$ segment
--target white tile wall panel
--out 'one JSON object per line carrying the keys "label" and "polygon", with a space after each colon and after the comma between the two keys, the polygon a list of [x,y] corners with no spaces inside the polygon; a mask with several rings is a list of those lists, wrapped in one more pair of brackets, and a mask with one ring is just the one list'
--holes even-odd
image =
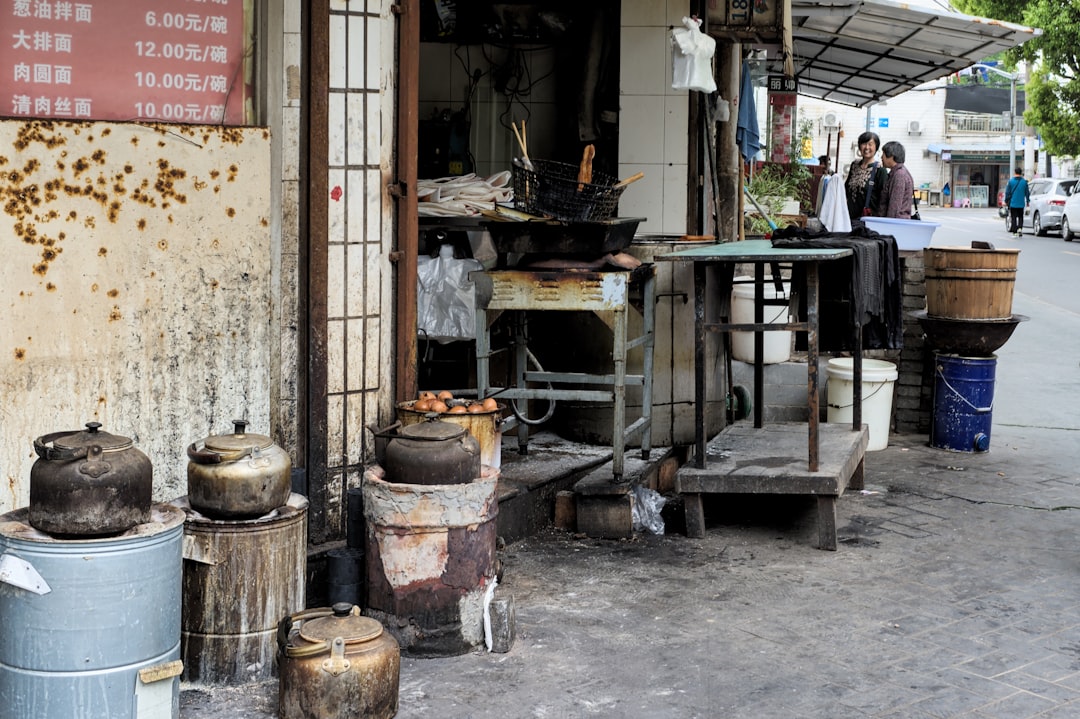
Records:
{"label": "white tile wall panel", "polygon": [[[328,432],[326,449],[327,464],[329,468],[336,468],[341,466],[344,453],[344,394],[332,394],[327,397],[327,420]],[[336,473],[331,471],[328,474],[328,482],[331,475]],[[335,493],[331,489],[330,494]]]}
{"label": "white tile wall panel", "polygon": [[364,306],[354,314],[379,315],[383,312],[382,295],[383,276],[389,277],[389,267],[384,276],[385,255],[379,242],[368,242],[356,247],[363,250],[366,281],[364,288]]}
{"label": "white tile wall panel", "polygon": [[670,85],[670,74],[666,68],[671,59],[665,59],[670,53],[668,34],[665,27],[627,27],[622,30],[620,54],[621,61],[620,78],[620,88],[623,95],[652,94],[665,94],[665,83]]}
{"label": "white tile wall panel", "polygon": [[331,92],[328,97],[327,118],[327,123],[329,150],[328,164],[332,167],[339,167],[345,165],[347,161],[347,145],[348,139],[347,135],[346,94],[339,92]]}
{"label": "white tile wall panel", "polygon": [[[366,216],[365,231],[368,238],[381,238],[381,222],[382,212],[390,210],[381,206],[384,195],[383,186],[380,170],[365,170],[366,179],[364,189],[368,211]],[[376,209],[380,211],[371,211]]]}
{"label": "white tile wall panel", "polygon": [[285,33],[292,35],[298,35],[301,31],[301,22],[302,0],[283,0],[283,28]]}
{"label": "white tile wall panel", "polygon": [[331,15],[329,19],[330,26],[329,39],[330,44],[329,51],[329,74],[328,81],[330,89],[343,89],[347,87],[347,65],[348,57],[347,18],[340,15]]}
{"label": "white tile wall panel", "polygon": [[354,166],[364,164],[366,155],[365,146],[365,134],[364,129],[366,124],[365,93],[348,93],[346,103],[346,138],[347,150],[346,155],[348,164]]}
{"label": "white tile wall panel", "polygon": [[346,389],[351,392],[356,392],[365,388],[363,381],[364,373],[363,369],[369,362],[379,362],[378,354],[369,350],[367,340],[365,322],[364,318],[352,318],[347,321],[348,345],[348,359],[349,365],[346,378]]}
{"label": "white tile wall panel", "polygon": [[285,107],[299,107],[301,99],[301,51],[302,37],[297,33],[288,33],[283,39],[283,63],[285,71],[282,76],[282,95]]}
{"label": "white tile wall panel", "polygon": [[638,233],[660,234],[663,226],[663,184],[664,166],[660,164],[620,164],[620,175],[625,178],[640,171],[645,173],[644,178],[628,186],[620,197],[619,214],[623,216],[645,217],[647,221],[640,223]]}
{"label": "white tile wall panel", "polygon": [[347,242],[358,243],[365,240],[365,219],[368,209],[365,205],[365,193],[364,189],[365,171],[356,169],[351,169],[346,171],[347,190],[344,198],[347,214],[346,219],[348,230]]}
{"label": "white tile wall panel", "polygon": [[358,52],[354,49],[365,42],[367,21],[363,15],[353,15],[348,18],[348,33],[349,43],[347,80],[349,89],[363,89],[366,84],[365,57],[364,53]]}
{"label": "white tile wall panel", "polygon": [[662,233],[670,235],[680,235],[685,233],[687,206],[687,164],[667,165],[663,167],[663,202]]}
{"label": "white tile wall panel", "polygon": [[345,193],[345,171],[340,169],[331,169],[328,173],[328,186],[330,190],[328,194],[328,221],[329,239],[330,243],[339,242],[344,242],[346,238],[345,209],[345,203],[340,199],[333,199],[338,192]]}
{"label": "white tile wall panel", "polygon": [[346,388],[345,374],[346,370],[345,341],[345,320],[333,319],[327,323],[327,390],[330,394],[343,392]]}
{"label": "white tile wall panel", "polygon": [[623,27],[642,26],[661,26],[665,24],[666,9],[666,0],[623,0],[621,7],[621,22]]}
{"label": "white tile wall panel", "polygon": [[364,439],[366,432],[364,425],[364,416],[365,394],[361,392],[353,392],[346,396],[346,443],[345,450],[349,464],[358,464],[363,462]]}
{"label": "white tile wall panel", "polygon": [[620,148],[620,163],[635,164],[652,164],[664,162],[665,154],[665,97],[661,95],[637,95],[621,97]]}
{"label": "white tile wall panel", "polygon": [[362,57],[366,57],[366,88],[370,90],[379,90],[381,81],[382,55],[383,50],[381,32],[381,23],[372,20],[366,24],[366,40]]}
{"label": "white tile wall panel", "polygon": [[298,107],[285,107],[282,112],[282,136],[281,141],[283,145],[282,181],[299,181],[299,167],[300,155],[299,148],[300,126],[300,111]]}
{"label": "white tile wall panel", "polygon": [[[365,280],[366,270],[365,266],[366,254],[366,244],[353,242],[346,246],[346,260],[348,271],[348,285],[351,289],[347,299],[347,305],[344,312],[350,317],[362,316],[365,312],[365,298],[371,293]],[[375,307],[371,312],[378,313],[381,308]]]}
{"label": "white tile wall panel", "polygon": [[665,163],[686,165],[688,161],[689,109],[690,93],[684,92],[678,95],[664,97],[664,119],[663,130],[664,144],[663,159]]}
{"label": "white tile wall panel", "polygon": [[391,133],[390,122],[384,129],[382,119],[382,107],[379,100],[380,96],[368,94],[369,101],[365,103],[366,107],[366,116],[364,138],[368,150],[366,164],[373,165],[378,164],[378,160],[383,154],[381,148],[389,145],[384,144],[383,132]]}
{"label": "white tile wall panel", "polygon": [[346,285],[344,275],[339,269],[344,267],[346,246],[340,243],[331,243],[327,249],[327,259],[329,268],[327,286],[327,316],[333,318],[339,318],[344,316],[346,307],[345,290]]}
{"label": "white tile wall panel", "polygon": [[375,390],[380,389],[380,361],[390,362],[389,353],[383,348],[380,340],[381,336],[380,318],[374,317],[365,320],[365,330],[364,338],[365,354],[369,361],[365,362],[364,373],[364,388]]}

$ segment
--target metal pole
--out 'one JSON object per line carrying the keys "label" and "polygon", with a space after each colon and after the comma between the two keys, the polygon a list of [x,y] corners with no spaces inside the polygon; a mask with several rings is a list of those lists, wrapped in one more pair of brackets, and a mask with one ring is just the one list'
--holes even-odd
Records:
{"label": "metal pole", "polygon": [[1010,175],[1015,173],[1016,165],[1016,149],[1015,145],[1016,135],[1016,96],[1017,74],[1010,75],[1010,171]]}

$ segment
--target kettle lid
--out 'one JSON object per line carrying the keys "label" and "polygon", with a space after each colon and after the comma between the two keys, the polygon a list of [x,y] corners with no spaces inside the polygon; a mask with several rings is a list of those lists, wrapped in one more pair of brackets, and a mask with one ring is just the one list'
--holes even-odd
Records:
{"label": "kettle lid", "polygon": [[205,439],[204,443],[207,449],[223,452],[244,451],[249,450],[254,447],[263,450],[273,446],[273,441],[268,435],[246,433],[247,420],[233,419],[234,432],[230,434],[214,435]]}
{"label": "kettle lid", "polygon": [[103,451],[113,451],[125,449],[133,446],[133,439],[100,431],[101,424],[97,422],[86,422],[86,430],[55,437],[53,444],[56,448],[68,450],[84,448],[94,446],[100,447]]}
{"label": "kettle lid", "polygon": [[347,602],[340,602],[333,605],[333,614],[304,622],[299,630],[300,637],[310,642],[320,643],[333,641],[336,637],[341,637],[347,645],[373,640],[382,634],[384,628],[377,620],[367,617],[361,616],[359,607]]}
{"label": "kettle lid", "polygon": [[410,439],[436,441],[445,441],[459,438],[469,433],[466,427],[452,423],[437,420],[428,422],[422,422],[406,426],[399,430],[400,437]]}

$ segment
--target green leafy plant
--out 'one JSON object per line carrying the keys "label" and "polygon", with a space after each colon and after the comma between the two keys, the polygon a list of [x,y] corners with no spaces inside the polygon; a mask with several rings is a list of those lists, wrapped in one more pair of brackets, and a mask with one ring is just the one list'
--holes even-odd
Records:
{"label": "green leafy plant", "polygon": [[[807,165],[797,163],[764,163],[753,172],[747,183],[747,190],[768,213],[773,221],[777,221],[785,200],[789,198],[796,200],[802,206],[809,206],[809,190],[811,173]],[[764,234],[770,230],[768,220],[760,215],[751,204],[745,217],[747,233],[757,235]]]}

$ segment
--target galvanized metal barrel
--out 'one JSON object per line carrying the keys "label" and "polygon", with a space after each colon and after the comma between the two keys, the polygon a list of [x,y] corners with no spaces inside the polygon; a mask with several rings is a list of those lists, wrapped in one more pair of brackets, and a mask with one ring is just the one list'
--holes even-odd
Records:
{"label": "galvanized metal barrel", "polygon": [[0,643],[0,713],[7,719],[40,719],[44,717],[79,717],[83,719],[176,719],[179,714],[180,637],[183,512],[168,504],[152,505],[150,521],[115,536],[60,540],[37,530],[28,523],[28,507],[0,516],[0,615],[3,619]]}
{"label": "galvanized metal barrel", "polygon": [[181,635],[185,682],[207,685],[238,685],[276,677],[277,627],[282,618],[305,608],[307,537],[307,498],[292,492],[286,504],[260,518],[241,520],[214,520],[192,510],[185,496],[172,503],[188,512],[184,525],[183,609]]}

